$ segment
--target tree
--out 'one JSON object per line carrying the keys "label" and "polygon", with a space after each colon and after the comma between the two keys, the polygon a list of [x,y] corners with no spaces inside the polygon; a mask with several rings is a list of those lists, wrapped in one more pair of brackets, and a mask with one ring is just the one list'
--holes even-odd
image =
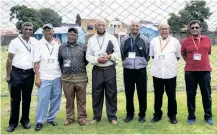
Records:
{"label": "tree", "polygon": [[81,25],[81,18],[79,14],[77,14],[76,17],[76,25],[77,23],[80,27]]}
{"label": "tree", "polygon": [[44,24],[48,23],[52,23],[52,25],[56,27],[61,25],[62,19],[59,15],[58,13],[51,9],[47,8],[43,8],[39,10],[39,16],[41,20]]}
{"label": "tree", "polygon": [[169,17],[168,22],[171,27],[171,31],[174,33],[179,33],[181,29],[182,28],[186,27],[191,20],[199,20],[201,21],[202,29],[203,32],[207,32],[208,30],[208,26],[205,20],[209,18],[212,13],[210,11],[209,7],[206,7],[206,1],[190,1],[190,2],[186,4],[185,8],[179,11],[178,15],[177,15],[173,13],[170,14],[170,19]]}
{"label": "tree", "polygon": [[10,9],[11,13],[10,14],[10,21],[14,20],[12,19],[17,19],[16,26],[17,29],[20,30],[23,23],[24,22],[31,22],[34,26],[34,31],[35,31],[44,24],[47,23],[52,23],[54,27],[55,26],[60,26],[61,24],[62,19],[54,10],[47,8],[45,8],[38,10],[32,8],[28,8],[28,7],[24,5],[20,6],[21,5],[16,5]]}

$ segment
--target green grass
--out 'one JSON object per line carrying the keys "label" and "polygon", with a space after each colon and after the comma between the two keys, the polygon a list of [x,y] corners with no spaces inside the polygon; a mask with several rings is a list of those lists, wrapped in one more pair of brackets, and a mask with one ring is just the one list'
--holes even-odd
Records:
{"label": "green grass", "polygon": [[[201,101],[201,96],[199,92],[198,92],[196,100],[197,106],[196,110],[197,122],[193,125],[188,125],[187,122],[186,92],[180,91],[177,94],[178,113],[177,115],[178,123],[175,125],[170,124],[166,115],[167,113],[167,99],[165,94],[164,97],[164,103],[162,108],[163,112],[163,116],[162,120],[155,124],[150,122],[152,118],[153,114],[153,108],[154,96],[152,92],[148,92],[148,106],[146,114],[146,123],[142,124],[138,122],[138,104],[137,95],[135,95],[135,116],[133,121],[129,123],[124,123],[123,118],[124,120],[125,114],[125,96],[123,92],[118,93],[118,109],[117,113],[118,121],[118,125],[115,126],[110,124],[107,119],[105,111],[105,105],[104,107],[102,119],[99,123],[95,124],[88,124],[85,126],[79,126],[77,121],[66,128],[64,125],[65,113],[65,97],[62,97],[60,112],[58,114],[56,120],[59,125],[57,127],[53,127],[46,123],[44,128],[39,132],[34,132],[35,120],[35,116],[37,100],[36,96],[33,96],[31,107],[30,117],[32,128],[28,130],[24,130],[20,124],[12,134],[176,134],[174,133],[181,134],[217,134],[217,123],[212,126],[209,125],[204,122],[203,117],[204,114]],[[8,125],[9,115],[9,97],[1,97],[1,130],[2,134],[7,134],[6,130]],[[212,95],[213,101],[213,118],[214,122],[217,122],[217,96],[217,91],[213,91]],[[91,104],[92,104],[91,95],[87,95],[87,108],[88,120],[91,120],[93,116]]]}
{"label": "green grass", "polygon": [[[7,57],[7,47],[1,47],[1,79],[2,77],[1,84],[1,93],[4,94],[8,94],[7,84],[5,80],[5,76],[6,72],[5,65]],[[217,65],[216,61],[217,57],[217,45],[216,45],[212,47],[212,54],[210,57],[212,68],[213,70],[211,74],[212,79],[211,84],[212,87],[216,89],[217,89]],[[177,84],[177,90],[183,90],[185,89],[184,74],[184,67],[185,63],[183,59],[180,59],[178,63],[178,67]],[[123,79],[123,74],[122,65],[121,61],[119,61],[116,67],[117,71],[117,82],[118,90],[124,90]],[[153,85],[152,78],[150,74],[150,69],[151,63],[152,61],[150,60],[147,68],[148,80],[148,89],[149,91],[153,91]],[[87,89],[88,94],[89,93],[91,93],[91,89],[92,85],[91,83],[92,79],[92,74],[91,76],[92,70],[92,65],[88,64],[87,69],[87,70],[89,81]],[[34,87],[34,89],[33,93],[36,93],[36,87]]]}

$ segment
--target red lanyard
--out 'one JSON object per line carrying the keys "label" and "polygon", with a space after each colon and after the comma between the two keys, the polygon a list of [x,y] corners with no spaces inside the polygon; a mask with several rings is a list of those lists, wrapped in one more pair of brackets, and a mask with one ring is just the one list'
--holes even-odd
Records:
{"label": "red lanyard", "polygon": [[170,36],[169,36],[167,41],[165,45],[164,45],[162,49],[162,44],[160,36],[159,37],[161,49],[161,52],[164,50],[168,43],[170,39]]}
{"label": "red lanyard", "polygon": [[192,35],[192,39],[195,47],[197,51],[197,53],[198,53],[200,42],[200,35],[199,37],[198,41],[199,39],[197,46],[194,39]]}

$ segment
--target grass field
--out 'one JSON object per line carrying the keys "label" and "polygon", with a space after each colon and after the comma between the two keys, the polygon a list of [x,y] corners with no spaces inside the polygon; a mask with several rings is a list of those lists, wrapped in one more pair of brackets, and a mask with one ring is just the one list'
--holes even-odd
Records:
{"label": "grass field", "polygon": [[[201,96],[198,91],[197,98],[197,104],[196,113],[197,119],[195,125],[188,125],[187,122],[186,92],[180,91],[177,94],[178,113],[177,115],[178,123],[175,125],[170,124],[166,115],[167,113],[167,99],[164,94],[164,103],[162,108],[163,112],[163,116],[162,120],[155,124],[151,123],[152,116],[153,112],[153,108],[154,96],[152,92],[148,92],[148,106],[146,114],[146,123],[142,124],[138,122],[138,108],[137,95],[135,95],[135,116],[133,121],[129,123],[124,123],[123,118],[124,120],[125,114],[125,96],[123,92],[118,93],[118,109],[117,113],[118,121],[118,125],[115,126],[110,124],[107,119],[105,112],[105,106],[104,109],[102,119],[99,123],[95,124],[88,124],[85,126],[79,126],[77,121],[68,127],[64,127],[65,109],[65,97],[62,97],[60,112],[58,114],[56,120],[59,125],[57,127],[53,127],[46,123],[44,128],[39,132],[34,132],[35,120],[35,115],[37,100],[36,96],[33,96],[31,107],[30,117],[32,128],[28,130],[24,130],[20,124],[12,134],[216,134],[217,132],[217,91],[213,91],[212,95],[213,101],[213,119],[215,123],[211,126],[205,123],[203,118],[203,114],[204,116],[201,100]],[[9,97],[1,97],[1,112],[2,110],[1,119],[1,134],[7,134],[6,130],[8,125],[9,113]],[[91,96],[89,94],[87,97],[87,108],[88,120],[91,120],[93,116],[91,104],[92,104]]]}

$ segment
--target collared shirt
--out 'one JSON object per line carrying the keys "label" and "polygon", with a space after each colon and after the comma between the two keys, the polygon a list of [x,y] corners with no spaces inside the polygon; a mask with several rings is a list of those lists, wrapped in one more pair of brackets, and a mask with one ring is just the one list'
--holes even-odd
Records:
{"label": "collared shirt", "polygon": [[177,58],[180,58],[181,56],[181,47],[179,41],[175,38],[171,36],[168,36],[167,39],[163,40],[161,36],[156,36],[158,37],[153,38],[151,42],[150,43],[150,53],[149,51],[150,57],[153,57],[154,55],[154,59],[152,60],[151,71],[152,76],[159,78],[165,79],[169,79],[175,77],[177,74],[177,66],[178,62]]}
{"label": "collared shirt", "polygon": [[[106,67],[111,65],[115,63],[117,59],[120,59],[120,47],[116,38],[112,35],[106,32],[103,36],[99,37],[98,34],[95,34],[88,40],[87,51],[86,57],[87,61],[94,65],[101,67]],[[101,56],[99,55],[105,54],[106,52],[107,47],[110,39],[113,45],[113,49],[114,51],[111,55],[111,60],[109,60],[105,63],[104,64],[98,63],[97,59]]]}
{"label": "collared shirt", "polygon": [[62,73],[62,80],[65,81],[73,83],[86,83],[87,81],[86,65],[88,64],[88,63],[85,58],[86,52],[86,46],[81,44],[82,43],[76,43],[78,44],[71,45],[69,44],[65,45],[61,45],[59,51],[58,59],[61,67]]}
{"label": "collared shirt", "polygon": [[[200,40],[200,44],[199,45],[198,44],[199,43],[199,39],[195,38],[194,39],[195,43],[194,45],[193,39],[192,36],[190,36],[184,40],[183,39],[181,51],[182,55],[185,59],[186,63],[185,67],[185,71],[212,71],[210,63],[209,56],[211,53],[211,42],[210,38],[204,35],[201,35]],[[201,54],[201,60],[193,60],[193,55],[196,54],[196,53]],[[198,46],[198,53],[197,51],[197,47],[196,49],[195,45]]]}
{"label": "collared shirt", "polygon": [[14,54],[13,60],[12,61],[12,65],[18,68],[23,69],[29,69],[33,68],[32,55],[33,57],[33,50],[34,46],[38,45],[38,39],[37,41],[34,37],[30,37],[29,41],[27,43],[19,34],[19,36],[11,41],[9,45],[8,52]]}
{"label": "collared shirt", "polygon": [[42,38],[37,46],[35,46],[34,53],[34,62],[39,62],[39,65],[40,79],[48,80],[52,80],[57,78],[61,76],[61,72],[58,60],[58,52],[60,44],[53,39],[52,42],[48,42],[45,38]]}

